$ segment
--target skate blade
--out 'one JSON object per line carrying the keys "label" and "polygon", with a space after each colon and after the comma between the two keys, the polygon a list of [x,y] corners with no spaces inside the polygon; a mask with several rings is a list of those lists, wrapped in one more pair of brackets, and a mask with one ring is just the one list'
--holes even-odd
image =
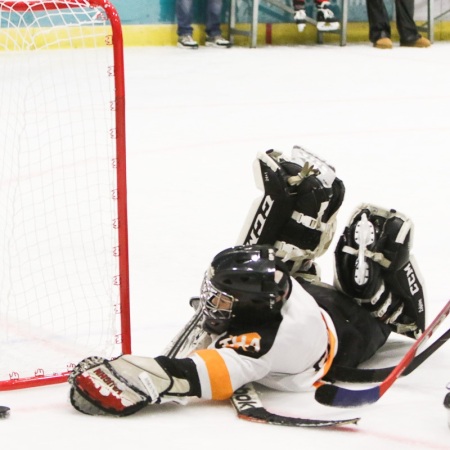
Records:
{"label": "skate blade", "polygon": [[371,245],[375,240],[375,233],[373,225],[368,219],[366,214],[363,213],[360,220],[357,224],[355,229],[354,238],[359,247],[358,252],[358,257],[356,261],[354,279],[359,286],[364,285],[368,281],[369,275],[369,267],[366,261],[365,253],[367,246]]}
{"label": "skate blade", "polygon": [[369,268],[365,261],[366,260],[363,260],[357,259],[355,265],[354,279],[357,284],[357,285],[362,286],[367,283],[367,282],[369,278]]}
{"label": "skate blade", "polygon": [[340,24],[337,22],[333,22],[329,23],[325,22],[318,22],[316,26],[319,31],[334,31],[339,29],[340,28]]}
{"label": "skate blade", "polygon": [[370,245],[374,243],[375,239],[375,232],[373,224],[369,221],[366,213],[363,213],[359,221],[356,225],[354,235],[355,242],[359,245],[362,252],[364,252],[365,248]]}

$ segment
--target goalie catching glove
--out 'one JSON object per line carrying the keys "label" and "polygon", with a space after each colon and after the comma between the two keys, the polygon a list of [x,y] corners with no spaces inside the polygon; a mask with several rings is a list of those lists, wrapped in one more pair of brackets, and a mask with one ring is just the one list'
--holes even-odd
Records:
{"label": "goalie catching glove", "polygon": [[126,416],[135,413],[150,404],[159,404],[169,402],[184,403],[189,396],[200,396],[200,386],[194,362],[189,359],[173,359],[162,356],[155,358],[124,355],[112,360],[96,357],[89,357],[80,362],[74,369],[69,378],[70,388],[70,400],[75,409],[85,414],[96,415]]}
{"label": "goalie catching glove", "polygon": [[276,255],[289,265],[292,277],[315,275],[313,261],[328,249],[336,229],[336,215],[343,201],[345,190],[342,181],[336,177],[334,168],[314,155],[300,147],[293,147],[291,159],[286,158],[282,153],[272,150],[258,154],[254,167],[256,186],[264,192],[263,196],[255,201],[242,230],[238,242],[239,246],[254,244],[275,246]]}

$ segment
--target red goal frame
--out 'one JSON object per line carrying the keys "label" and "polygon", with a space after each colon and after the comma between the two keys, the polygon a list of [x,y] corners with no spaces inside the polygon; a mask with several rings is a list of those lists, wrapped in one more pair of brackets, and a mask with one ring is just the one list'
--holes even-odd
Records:
{"label": "red goal frame", "polygon": [[[107,0],[69,0],[65,2],[57,1],[46,1],[45,5],[35,0],[25,1],[0,1],[0,12],[4,6],[19,12],[30,10],[36,11],[73,8],[90,6],[102,8],[107,16],[111,26],[112,34],[110,43],[113,47],[115,100],[115,135],[116,157],[118,223],[119,261],[119,280],[118,280],[120,296],[121,330],[120,341],[122,353],[131,353],[130,295],[129,276],[128,229],[126,157],[126,129],[125,106],[125,88],[123,42],[123,36],[120,18],[114,6]],[[59,375],[24,378],[0,381],[0,391],[55,384],[67,381],[70,371]]]}

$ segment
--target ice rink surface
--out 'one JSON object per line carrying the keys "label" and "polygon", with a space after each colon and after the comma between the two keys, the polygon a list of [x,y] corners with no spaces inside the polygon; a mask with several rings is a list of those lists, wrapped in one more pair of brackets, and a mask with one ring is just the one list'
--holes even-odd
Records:
{"label": "ice rink surface", "polygon": [[[289,154],[293,145],[303,146],[333,164],[346,187],[346,197],[338,217],[338,230],[329,253],[319,259],[324,281],[332,281],[332,249],[351,212],[361,201],[396,209],[410,216],[415,224],[413,251],[425,280],[428,297],[428,323],[450,297],[448,260],[450,253],[450,187],[448,155],[450,138],[450,43],[437,43],[428,49],[395,48],[390,51],[375,50],[368,44],[340,47],[336,45],[216,49],[182,50],[174,47],[134,48],[125,49],[127,110],[129,222],[133,353],[155,357],[190,317],[189,296],[197,295],[204,271],[213,255],[235,242],[253,199],[259,194],[253,182],[252,164],[257,152],[273,148]],[[0,392],[0,404],[12,407],[9,419],[0,421],[2,448],[65,449],[96,448],[132,450],[142,448],[187,449],[327,449],[450,449],[450,431],[443,402],[450,376],[450,344],[446,345],[411,375],[400,380],[374,405],[346,410],[321,406],[314,401],[312,392],[294,394],[260,390],[264,405],[274,412],[307,418],[333,418],[362,417],[359,425],[333,429],[304,429],[255,424],[239,420],[229,403],[195,401],[189,406],[168,405],[151,407],[133,417],[118,419],[83,416],[68,404],[68,385]],[[404,355],[411,343],[394,336],[369,366],[389,366]]]}

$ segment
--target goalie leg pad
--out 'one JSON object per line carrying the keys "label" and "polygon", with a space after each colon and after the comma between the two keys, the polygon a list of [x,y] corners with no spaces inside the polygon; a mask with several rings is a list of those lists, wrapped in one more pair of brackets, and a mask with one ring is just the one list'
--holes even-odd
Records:
{"label": "goalie leg pad", "polygon": [[275,246],[278,250],[277,255],[287,260],[296,261],[299,256],[305,259],[313,259],[319,257],[328,249],[336,231],[336,215],[342,203],[345,191],[342,181],[336,178],[331,188],[325,188],[316,177],[308,177],[298,188],[297,197],[291,217],[279,234]]}
{"label": "goalie leg pad", "polygon": [[296,173],[301,169],[298,165],[283,167],[278,153],[270,150],[265,153],[259,153],[254,163],[254,174],[257,187],[264,192],[262,197],[255,200],[250,210],[246,221],[241,231],[237,244],[240,245],[250,245],[254,244],[265,245],[273,245],[280,231],[288,220],[291,214],[295,198],[295,194],[287,182],[288,177]]}
{"label": "goalie leg pad", "polygon": [[388,210],[369,204],[363,204],[356,209],[338,242],[335,253],[335,287],[354,298],[358,303],[370,311],[373,316],[390,325],[395,332],[415,338],[421,334],[425,325],[425,302],[423,285],[415,260],[410,254],[410,247],[412,243],[413,225],[409,218],[394,210]]}
{"label": "goalie leg pad", "polygon": [[335,177],[334,168],[300,147],[294,147],[291,160],[272,150],[258,155],[255,166],[255,174],[258,187],[264,191],[263,197],[254,203],[237,244],[264,244],[274,246],[277,250],[276,256],[290,263],[292,275],[297,276],[299,271],[309,270],[314,259],[324,253],[332,240],[336,228],[335,217],[342,203],[345,191],[342,181]]}

